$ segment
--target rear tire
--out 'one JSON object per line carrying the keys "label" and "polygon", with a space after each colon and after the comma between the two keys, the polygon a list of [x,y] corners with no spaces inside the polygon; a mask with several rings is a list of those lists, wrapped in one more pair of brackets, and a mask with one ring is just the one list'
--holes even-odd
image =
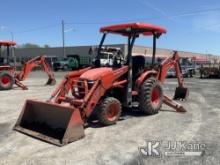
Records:
{"label": "rear tire", "polygon": [[97,116],[100,123],[104,125],[110,125],[115,124],[118,120],[121,114],[122,108],[121,109],[121,104],[119,100],[113,97],[108,97],[103,100],[102,101],[98,106],[97,111]]}
{"label": "rear tire", "polygon": [[14,82],[14,77],[9,73],[4,71],[0,73],[0,90],[8,90],[12,89]]}
{"label": "rear tire", "polygon": [[153,77],[150,78],[144,81],[140,89],[139,100],[139,107],[141,111],[148,115],[152,115],[158,113],[162,105],[163,101],[163,91],[161,86],[159,82]]}

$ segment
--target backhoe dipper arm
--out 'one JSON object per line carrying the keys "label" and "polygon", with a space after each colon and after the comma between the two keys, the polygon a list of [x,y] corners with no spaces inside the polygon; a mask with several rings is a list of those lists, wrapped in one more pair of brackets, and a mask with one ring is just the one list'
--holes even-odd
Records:
{"label": "backhoe dipper arm", "polygon": [[178,81],[179,87],[184,87],[184,81],[183,76],[181,70],[181,68],[179,60],[180,58],[177,51],[174,51],[174,53],[172,57],[169,57],[164,60],[161,64],[161,67],[159,72],[159,76],[158,78],[160,82],[161,80],[161,83],[164,83],[165,79],[166,79],[168,70],[172,68],[173,67],[175,67],[176,74]]}
{"label": "backhoe dipper arm", "polygon": [[[187,96],[188,98],[188,89],[184,87],[184,81],[179,60],[180,59],[177,51],[174,51],[174,52],[173,56],[165,59],[161,64],[161,65],[158,76],[158,80],[163,84],[166,78],[168,70],[173,67],[175,67],[176,75],[176,76],[178,80],[178,86],[175,91],[175,93],[173,99],[177,100],[181,100],[186,99]],[[166,95],[164,95],[164,103],[169,106],[173,108],[178,112],[186,112],[186,111],[183,107],[183,106],[176,102]]]}
{"label": "backhoe dipper arm", "polygon": [[41,56],[40,59],[40,64],[44,72],[46,72],[49,78],[46,84],[47,85],[55,85],[56,82],[54,74],[50,66],[47,62],[45,58],[45,56]]}
{"label": "backhoe dipper arm", "polygon": [[49,78],[46,84],[47,85],[54,85],[56,81],[55,82],[55,78],[52,70],[49,65],[46,61],[45,56],[38,56],[34,58],[33,58],[24,64],[24,65],[20,73],[18,73],[16,77],[21,81],[25,80],[33,69],[40,66],[44,72],[46,72]]}
{"label": "backhoe dipper arm", "polygon": [[17,76],[20,81],[24,81],[28,76],[29,74],[33,69],[34,68],[38,66],[39,66],[40,57],[38,56],[34,58],[33,58],[25,63],[24,64],[22,69],[21,72],[19,72]]}

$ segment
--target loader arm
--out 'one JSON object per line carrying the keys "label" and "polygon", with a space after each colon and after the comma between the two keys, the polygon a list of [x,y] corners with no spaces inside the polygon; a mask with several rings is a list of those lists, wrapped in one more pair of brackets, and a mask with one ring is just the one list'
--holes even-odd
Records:
{"label": "loader arm", "polygon": [[[55,103],[59,104],[66,103],[70,104],[71,106],[79,108],[83,119],[86,123],[86,119],[89,117],[97,103],[98,103],[100,99],[105,93],[108,89],[113,88],[121,84],[125,84],[127,81],[124,80],[118,81],[117,80],[128,71],[128,67],[124,65],[124,67],[118,69],[114,71],[111,78],[107,83],[111,82],[108,86],[107,84],[103,82],[105,78],[101,78],[97,80],[95,80],[91,88],[88,88],[89,85],[86,79],[85,81],[79,79],[82,74],[91,69],[91,67],[89,67],[82,69],[78,71],[73,71],[67,74],[64,78],[51,95],[50,100],[49,98],[48,102]],[[74,88],[80,86],[76,83],[80,83],[78,82],[82,82],[84,87],[83,91],[85,95],[82,97],[75,95],[72,91]],[[69,92],[72,92],[73,96],[72,98],[68,96]]]}
{"label": "loader arm", "polygon": [[124,66],[120,68],[115,70],[112,77],[108,82],[112,82],[112,83],[108,85],[104,85],[103,82],[104,79],[100,79],[96,81],[95,82],[92,87],[88,92],[84,99],[83,100],[81,106],[80,104],[80,108],[82,111],[82,117],[85,123],[93,111],[95,107],[104,95],[105,95],[106,91],[112,88],[114,88],[114,83],[116,87],[117,85],[115,84],[124,84],[128,82],[126,80],[122,80],[118,81],[119,78],[123,75],[128,72],[128,66]]}
{"label": "loader arm", "polygon": [[91,69],[91,67],[87,67],[87,68],[82,69],[78,71],[73,71],[67,74],[56,88],[51,95],[50,99],[47,101],[56,103],[60,104],[61,102],[66,100],[67,102],[66,96],[70,91],[76,83],[80,76],[82,74],[90,69]]}
{"label": "loader arm", "polygon": [[20,80],[18,81],[24,81],[29,75],[32,70],[37,67],[41,67],[43,71],[47,73],[48,77],[49,77],[47,82],[46,85],[54,85],[56,81],[55,82],[55,77],[53,72],[51,68],[47,62],[45,58],[45,56],[38,56],[34,58],[33,58],[25,63],[20,73],[18,73],[16,77]]}

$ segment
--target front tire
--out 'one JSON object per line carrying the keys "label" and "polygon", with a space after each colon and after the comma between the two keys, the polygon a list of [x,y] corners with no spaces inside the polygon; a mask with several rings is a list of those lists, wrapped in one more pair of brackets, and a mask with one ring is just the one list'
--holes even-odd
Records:
{"label": "front tire", "polygon": [[163,91],[161,86],[157,79],[156,79],[153,77],[150,78],[144,81],[140,89],[139,100],[139,106],[140,110],[144,112],[145,114],[150,115],[157,114],[160,109],[162,105],[163,101]]}
{"label": "front tire", "polygon": [[97,116],[100,123],[104,125],[110,125],[115,124],[118,120],[121,114],[122,108],[121,109],[121,104],[119,100],[113,97],[108,97],[103,100],[102,101],[98,106],[97,112]]}

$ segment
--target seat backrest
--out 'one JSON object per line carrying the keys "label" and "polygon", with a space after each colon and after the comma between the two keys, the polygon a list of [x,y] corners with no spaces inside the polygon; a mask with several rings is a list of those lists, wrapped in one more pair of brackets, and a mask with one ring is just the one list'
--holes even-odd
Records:
{"label": "seat backrest", "polygon": [[133,56],[132,59],[132,65],[133,79],[136,79],[143,70],[144,70],[145,66],[145,57],[140,55],[136,55],[138,56]]}
{"label": "seat backrest", "polygon": [[0,65],[3,65],[4,63],[4,58],[2,57],[0,57]]}

